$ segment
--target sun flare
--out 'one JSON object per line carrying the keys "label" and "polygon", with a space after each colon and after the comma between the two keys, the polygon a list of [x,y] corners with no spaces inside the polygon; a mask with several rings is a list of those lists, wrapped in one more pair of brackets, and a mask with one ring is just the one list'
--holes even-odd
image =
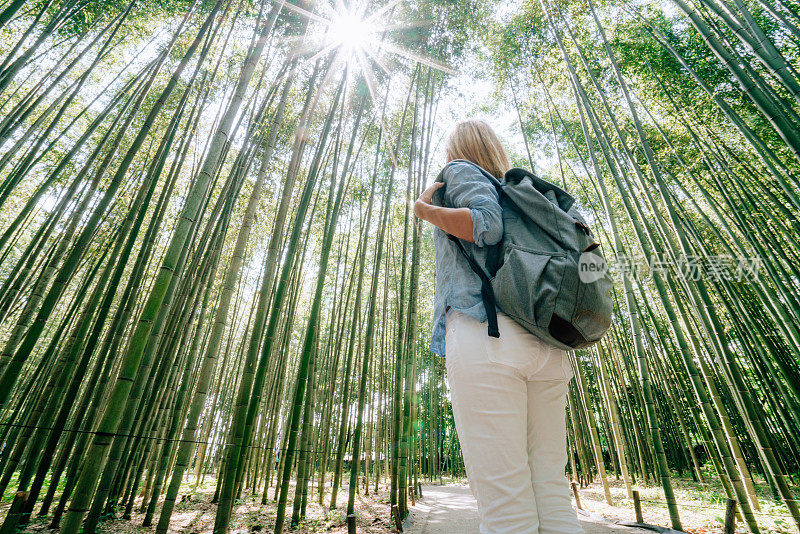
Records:
{"label": "sun flare", "polygon": [[374,28],[369,21],[358,16],[358,14],[350,12],[344,12],[337,15],[331,22],[329,28],[329,36],[327,40],[334,46],[341,46],[346,52],[353,52],[364,49],[373,39],[374,35]]}
{"label": "sun flare", "polygon": [[399,22],[393,18],[395,10],[402,0],[390,0],[386,3],[376,5],[368,0],[354,1],[348,5],[339,0],[321,0],[315,4],[314,10],[310,11],[290,1],[283,0],[281,5],[287,9],[303,16],[320,25],[322,31],[311,32],[319,37],[308,41],[300,50],[303,55],[311,53],[310,57],[305,57],[312,61],[334,50],[337,60],[354,65],[364,77],[372,93],[376,68],[388,73],[391,69],[390,61],[396,59],[407,60],[419,63],[449,74],[455,74],[454,70],[442,62],[430,57],[416,53],[395,41],[396,35],[407,29],[428,25],[432,21],[411,21]]}

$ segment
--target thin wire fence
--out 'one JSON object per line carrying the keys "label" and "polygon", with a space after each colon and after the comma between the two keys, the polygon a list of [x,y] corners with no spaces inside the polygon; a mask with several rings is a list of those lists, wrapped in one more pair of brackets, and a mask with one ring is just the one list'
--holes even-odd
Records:
{"label": "thin wire fence", "polygon": [[[108,437],[139,438],[138,439],[163,442],[176,442],[211,445],[217,445],[221,447],[225,447],[235,445],[229,442],[225,442],[219,443],[214,441],[192,440],[187,440],[179,438],[172,438],[128,433],[128,434],[105,432],[94,430],[89,430],[70,428],[62,428],[60,432],[97,435]],[[284,452],[290,450],[294,452],[302,452],[314,454],[324,454],[327,452],[314,449],[290,449],[283,447],[272,448],[261,445],[239,445],[245,448],[263,450],[271,450]],[[12,427],[51,431],[57,428],[52,427],[3,422],[0,426]],[[400,458],[406,458],[401,455]]]}

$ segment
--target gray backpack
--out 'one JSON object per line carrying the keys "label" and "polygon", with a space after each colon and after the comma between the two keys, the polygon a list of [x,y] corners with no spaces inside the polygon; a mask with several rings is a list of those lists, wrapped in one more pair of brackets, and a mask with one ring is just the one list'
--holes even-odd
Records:
{"label": "gray backpack", "polygon": [[[482,299],[487,312],[490,337],[499,337],[495,306],[549,345],[566,350],[586,348],[599,341],[611,325],[612,301],[610,293],[613,284],[600,249],[585,221],[574,207],[574,198],[567,192],[523,169],[514,168],[505,173],[503,184],[482,168],[470,162],[498,189],[503,215],[504,230],[502,242],[490,248],[485,269],[466,251],[459,239],[449,236],[482,282]],[[442,171],[436,181],[444,181]]]}

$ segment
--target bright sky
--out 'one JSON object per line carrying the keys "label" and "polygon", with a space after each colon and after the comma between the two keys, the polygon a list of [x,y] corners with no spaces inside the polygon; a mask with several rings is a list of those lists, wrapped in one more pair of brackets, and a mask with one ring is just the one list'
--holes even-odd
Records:
{"label": "bright sky", "polygon": [[[481,44],[473,41],[471,48],[457,74],[449,79],[446,92],[442,96],[437,119],[438,125],[444,129],[446,134],[448,129],[458,121],[470,118],[480,118],[492,125],[504,143],[511,156],[523,161],[527,161],[527,153],[512,95],[509,85],[501,88],[498,99],[494,82],[487,74],[487,65],[481,64],[482,59],[478,57]],[[541,174],[543,169],[552,168],[556,161],[554,155],[537,149],[531,142],[530,150],[535,172]],[[519,10],[522,0],[506,0],[496,4],[494,15],[496,20],[503,22]],[[525,87],[516,87],[519,99],[526,93]]]}
{"label": "bright sky", "polygon": [[458,121],[473,118],[481,118],[494,127],[510,152],[518,156],[525,156],[526,150],[509,87],[503,87],[500,102],[495,101],[495,84],[477,74],[478,67],[475,63],[475,58],[471,57],[458,75],[450,78],[447,88],[443,94],[439,107],[437,121],[445,134]]}

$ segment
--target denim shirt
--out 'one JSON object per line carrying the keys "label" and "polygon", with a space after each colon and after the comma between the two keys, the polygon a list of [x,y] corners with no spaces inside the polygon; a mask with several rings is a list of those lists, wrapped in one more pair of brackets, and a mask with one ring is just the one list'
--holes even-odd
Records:
{"label": "denim shirt", "polygon": [[[436,284],[432,323],[433,329],[430,351],[445,356],[446,312],[449,306],[482,322],[488,321],[481,295],[481,282],[444,231],[434,226],[433,235],[436,257]],[[469,208],[473,225],[474,244],[462,240],[465,249],[481,265],[486,265],[488,246],[496,244],[502,239],[503,231],[502,211],[499,202],[499,194],[492,183],[474,166],[468,163],[456,161],[447,165],[443,174],[444,184],[444,205],[453,208]]]}

